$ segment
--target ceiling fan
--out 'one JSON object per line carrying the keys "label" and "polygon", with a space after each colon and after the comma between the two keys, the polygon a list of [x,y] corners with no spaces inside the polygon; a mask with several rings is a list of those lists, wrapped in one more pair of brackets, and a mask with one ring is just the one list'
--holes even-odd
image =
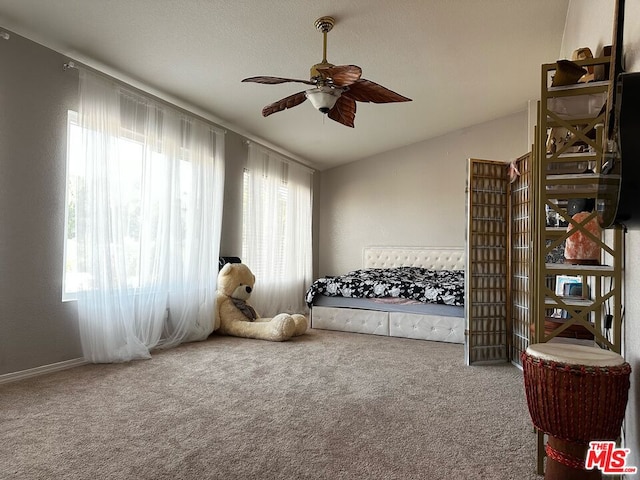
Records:
{"label": "ceiling fan", "polygon": [[266,84],[277,84],[289,82],[303,83],[314,87],[284,98],[264,107],[261,113],[264,117],[298,105],[309,99],[315,108],[333,120],[349,127],[354,127],[354,122],[356,110],[356,101],[378,103],[404,102],[412,100],[380,85],[361,77],[362,71],[360,67],[353,65],[345,65],[335,66],[327,61],[326,57],[327,45],[327,33],[333,28],[335,21],[333,17],[326,16],[315,20],[315,26],[323,35],[323,58],[321,63],[316,64],[311,67],[310,80],[305,80],[266,76],[259,76],[242,79],[242,82],[252,82]]}

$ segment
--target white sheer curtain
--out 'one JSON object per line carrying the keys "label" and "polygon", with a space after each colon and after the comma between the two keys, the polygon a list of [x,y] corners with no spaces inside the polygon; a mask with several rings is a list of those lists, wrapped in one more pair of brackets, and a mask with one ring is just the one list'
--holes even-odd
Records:
{"label": "white sheer curtain", "polygon": [[312,214],[312,171],[306,167],[287,161],[282,157],[254,143],[250,143],[248,160],[244,178],[243,239],[242,258],[256,276],[256,284],[251,301],[262,316],[269,317],[279,313],[302,313],[305,309],[304,294],[311,282],[312,256],[311,222]]}
{"label": "white sheer curtain", "polygon": [[150,348],[175,346],[181,342],[205,339],[211,333],[218,264],[224,178],[224,133],[197,119],[124,87],[106,78],[81,69],[78,122],[82,132],[83,180],[78,188],[77,217],[78,269],[87,279],[85,287],[78,292],[78,306],[82,347],[86,359],[92,362],[118,362],[150,357]]}

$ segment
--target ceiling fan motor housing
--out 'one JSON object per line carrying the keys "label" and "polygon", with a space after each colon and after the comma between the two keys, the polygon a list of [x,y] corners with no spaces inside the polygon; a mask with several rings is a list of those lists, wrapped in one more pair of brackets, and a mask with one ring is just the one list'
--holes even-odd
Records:
{"label": "ceiling fan motor housing", "polygon": [[318,79],[319,81],[318,83],[324,82],[324,77],[318,70],[318,68],[325,68],[334,67],[334,65],[328,62],[322,62],[312,66],[310,70],[310,78],[313,79]]}

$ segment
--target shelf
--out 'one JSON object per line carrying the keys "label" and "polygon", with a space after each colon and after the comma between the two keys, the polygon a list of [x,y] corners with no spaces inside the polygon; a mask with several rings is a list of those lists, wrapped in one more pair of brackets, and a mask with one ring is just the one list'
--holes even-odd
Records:
{"label": "shelf", "polygon": [[[594,302],[590,299],[579,298],[571,297],[558,297],[561,298],[565,305],[575,307],[588,308],[592,306]],[[551,308],[562,308],[562,306],[556,299],[549,297],[545,297],[545,306]]]}
{"label": "shelf", "polygon": [[598,152],[588,151],[590,152],[570,152],[558,154],[556,153],[547,153],[546,158],[546,176],[568,174],[574,175],[581,174],[593,174],[598,171],[603,163],[607,161],[609,155]]}
{"label": "shelf", "polygon": [[570,184],[575,185],[592,183],[596,181],[607,184],[614,180],[620,181],[620,175],[608,174],[584,173],[580,173],[576,174],[565,174],[547,175],[547,184]]}
{"label": "shelf", "polygon": [[588,159],[591,160],[597,160],[599,157],[596,152],[570,152],[557,155],[552,153],[547,153],[546,158],[549,159],[561,159],[564,161],[584,161]]}
{"label": "shelf", "polygon": [[545,267],[548,273],[554,275],[564,274],[575,275],[610,276],[615,274],[615,269],[613,266],[605,265],[586,265],[551,263],[546,263]]}
{"label": "shelf", "polygon": [[567,226],[563,226],[565,227],[546,227],[546,231],[547,237],[559,237],[567,233]]}
{"label": "shelf", "polygon": [[566,174],[546,175],[546,184],[545,188],[546,198],[555,199],[594,198],[607,198],[616,199],[618,198],[621,176],[617,174],[602,174],[589,173],[585,174]]}
{"label": "shelf", "polygon": [[584,83],[580,83],[562,86],[551,86],[547,88],[547,97],[572,96],[590,94],[594,92],[608,91],[609,83],[608,79],[603,81],[600,81]]}

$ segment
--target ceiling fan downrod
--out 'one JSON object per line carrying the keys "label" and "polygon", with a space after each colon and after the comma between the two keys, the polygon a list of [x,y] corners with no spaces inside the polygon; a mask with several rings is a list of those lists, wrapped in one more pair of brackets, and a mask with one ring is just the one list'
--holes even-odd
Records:
{"label": "ceiling fan downrod", "polygon": [[332,30],[332,29],[335,24],[335,19],[329,16],[325,16],[315,20],[314,24],[317,30],[323,33],[323,58],[322,63],[327,64],[327,33]]}
{"label": "ceiling fan downrod", "polygon": [[319,76],[319,72],[317,71],[316,67],[330,67],[335,66],[327,61],[327,33],[332,30],[332,29],[335,24],[335,19],[330,16],[324,16],[317,19],[314,23],[315,27],[319,31],[323,34],[323,58],[321,63],[314,65],[311,69],[311,78]]}

